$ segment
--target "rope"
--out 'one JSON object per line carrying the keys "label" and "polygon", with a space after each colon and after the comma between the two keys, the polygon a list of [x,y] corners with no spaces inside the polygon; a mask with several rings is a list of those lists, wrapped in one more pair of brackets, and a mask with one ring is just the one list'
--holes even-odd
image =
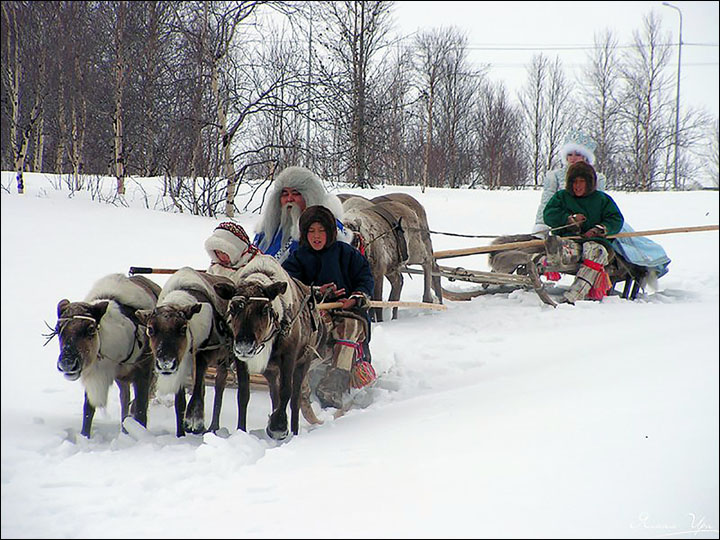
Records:
{"label": "rope", "polygon": [[[475,235],[456,233],[437,231],[432,230],[418,227],[405,227],[404,230],[409,231],[430,232],[428,233],[435,234],[468,238],[498,238],[506,235]],[[552,232],[570,227],[575,226],[575,224],[569,224],[558,227],[550,229],[548,232]]]}

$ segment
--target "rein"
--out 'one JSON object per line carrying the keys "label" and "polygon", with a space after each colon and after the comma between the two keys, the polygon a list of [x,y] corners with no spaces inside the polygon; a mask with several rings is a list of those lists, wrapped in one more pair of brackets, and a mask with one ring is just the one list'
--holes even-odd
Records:
{"label": "rein", "polygon": [[305,294],[296,313],[289,322],[287,321],[283,321],[280,323],[281,329],[280,331],[285,338],[288,335],[291,329],[307,304],[311,297],[312,290],[307,294]]}

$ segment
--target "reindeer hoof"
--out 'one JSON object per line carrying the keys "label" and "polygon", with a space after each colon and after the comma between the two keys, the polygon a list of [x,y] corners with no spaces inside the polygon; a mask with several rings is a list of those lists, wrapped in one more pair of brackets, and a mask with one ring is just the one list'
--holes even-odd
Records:
{"label": "reindeer hoof", "polygon": [[286,428],[283,430],[273,430],[268,426],[266,429],[266,434],[271,438],[275,440],[283,440],[288,437],[289,433],[288,429]]}
{"label": "reindeer hoof", "polygon": [[186,419],[184,423],[184,428],[186,432],[194,434],[203,434],[206,432],[203,420],[191,419]]}

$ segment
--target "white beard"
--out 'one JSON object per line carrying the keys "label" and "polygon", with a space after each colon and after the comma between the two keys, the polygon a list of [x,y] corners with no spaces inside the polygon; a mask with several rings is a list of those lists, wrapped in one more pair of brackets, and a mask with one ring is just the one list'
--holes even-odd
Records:
{"label": "white beard", "polygon": [[289,203],[281,208],[280,226],[283,233],[281,241],[281,247],[285,245],[291,238],[297,240],[300,238],[299,219],[302,212],[299,206],[293,203]]}

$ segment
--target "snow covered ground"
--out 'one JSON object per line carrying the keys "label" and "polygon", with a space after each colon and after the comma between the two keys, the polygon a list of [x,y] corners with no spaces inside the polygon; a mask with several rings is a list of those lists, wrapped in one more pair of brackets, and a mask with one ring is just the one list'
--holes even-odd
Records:
{"label": "snow covered ground", "polygon": [[[237,432],[234,390],[226,390],[221,433],[175,438],[173,410],[167,397],[150,403],[148,429],[120,433],[118,391],[111,387],[108,407],[97,412],[90,440],[80,437],[83,391],[80,382],[67,382],[56,369],[57,339],[44,348],[45,320],[54,327],[59,299],[81,300],[98,277],[134,266],[207,268],[203,242],[221,220],[149,210],[133,182],[125,206],[97,203],[88,194],[54,190],[50,177],[26,174],[27,194],[16,195],[11,176],[3,172],[2,213],[2,413],[1,436],[2,538],[492,537],[718,538],[718,231],[656,236],[672,260],[669,273],[634,303],[614,297],[551,309],[530,290],[480,297],[468,302],[447,302],[447,312],[401,309],[398,320],[375,324],[371,346],[379,380],[375,386],[356,395],[357,407],[339,419],[313,405],[325,424],[313,428],[301,418],[300,434],[279,445],[260,437],[269,413],[268,392],[257,388],[250,397],[249,433]],[[371,196],[402,190],[422,201],[434,231],[489,235],[529,232],[540,192],[391,188],[350,191]],[[674,193],[611,193],[635,230],[718,224],[718,192]],[[435,251],[488,244],[489,240],[433,235]],[[487,254],[443,261],[448,265],[487,271]],[[420,301],[423,279],[406,277],[402,300]],[[241,214],[236,220],[252,234],[258,214]],[[154,202],[156,180],[139,180]],[[474,289],[472,283],[443,283],[448,289]],[[213,389],[209,387],[206,416],[209,420]],[[168,277],[153,275],[161,285]]]}

